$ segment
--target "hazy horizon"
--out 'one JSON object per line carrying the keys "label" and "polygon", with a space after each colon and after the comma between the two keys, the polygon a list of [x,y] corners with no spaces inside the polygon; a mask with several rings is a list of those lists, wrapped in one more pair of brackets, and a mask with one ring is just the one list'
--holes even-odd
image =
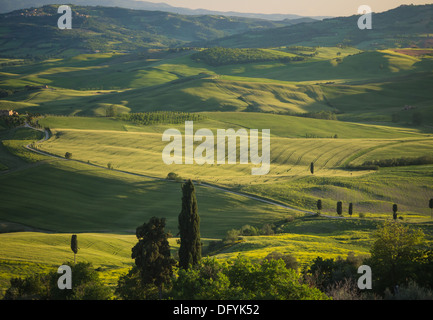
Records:
{"label": "hazy horizon", "polygon": [[280,14],[293,14],[305,16],[349,16],[357,13],[358,7],[362,5],[369,5],[373,12],[383,12],[397,7],[404,4],[412,4],[416,5],[429,4],[433,3],[433,1],[418,0],[406,1],[387,0],[373,1],[347,0],[330,0],[326,1],[314,0],[306,0],[299,2],[276,0],[261,1],[253,0],[222,0],[218,1],[188,0],[143,0],[155,3],[165,3],[175,7],[180,7],[194,9],[204,9],[216,11],[228,12],[233,11],[247,13]]}

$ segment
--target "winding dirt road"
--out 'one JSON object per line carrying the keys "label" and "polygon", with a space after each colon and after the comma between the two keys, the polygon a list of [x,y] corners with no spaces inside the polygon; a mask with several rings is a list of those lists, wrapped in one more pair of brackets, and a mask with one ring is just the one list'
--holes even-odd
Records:
{"label": "winding dirt road", "polygon": [[[216,189],[222,191],[255,200],[260,202],[269,204],[297,212],[309,214],[318,214],[315,212],[309,211],[296,208],[268,199],[244,193],[234,191],[218,186],[208,183],[202,182],[196,186],[198,186]],[[108,170],[112,170],[123,173],[136,176],[143,177],[150,179],[162,181],[170,181],[163,178],[156,177],[115,169],[109,169],[106,167],[98,165],[85,162],[80,160],[72,159],[66,159],[62,157],[38,150],[34,148],[30,144],[25,146],[28,150],[47,156],[62,160],[69,161],[75,161],[84,164]],[[41,143],[45,141],[49,140],[50,136],[48,130],[46,130],[35,128],[26,123],[25,126],[26,127],[46,133],[45,134],[44,138],[35,143]],[[325,215],[321,214],[322,218],[323,217],[338,219],[345,218],[343,217]]]}

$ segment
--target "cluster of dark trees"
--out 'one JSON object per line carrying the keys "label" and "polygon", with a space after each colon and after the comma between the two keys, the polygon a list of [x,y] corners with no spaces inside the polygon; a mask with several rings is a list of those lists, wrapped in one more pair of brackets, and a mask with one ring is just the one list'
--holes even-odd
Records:
{"label": "cluster of dark trees", "polygon": [[296,114],[296,116],[303,117],[319,119],[328,120],[338,120],[337,117],[336,113],[331,111],[317,111],[319,112],[314,112],[302,113]]}
{"label": "cluster of dark trees", "polygon": [[407,157],[387,159],[377,160],[365,161],[362,166],[368,166],[389,167],[403,166],[418,165],[422,165],[433,164],[433,157],[431,156],[422,156],[418,157]]}
{"label": "cluster of dark trees", "polygon": [[304,60],[304,58],[299,56],[292,57],[270,52],[264,50],[253,48],[242,49],[238,48],[230,48],[214,47],[196,53],[191,56],[192,59],[198,62],[203,62],[212,66],[220,66],[234,64],[238,64],[258,62],[276,61],[287,62]]}
{"label": "cluster of dark trees", "polygon": [[25,121],[25,118],[21,116],[17,115],[14,115],[10,116],[0,116],[0,124],[8,128],[12,128],[24,125]]}
{"label": "cluster of dark trees", "polygon": [[8,89],[4,89],[0,88],[0,98],[5,98],[9,96],[13,95],[14,92],[13,91]]}
{"label": "cluster of dark trees", "polygon": [[[336,211],[339,216],[343,216],[343,205],[342,201],[338,201],[336,207]],[[396,220],[397,218],[402,219],[404,219],[400,216],[399,218],[397,213],[398,211],[398,205],[393,203],[392,207],[393,215],[393,219]],[[317,211],[318,209],[318,214],[320,214],[323,208],[322,200],[318,199],[316,203]],[[349,203],[348,208],[348,213],[350,217],[351,215],[352,217],[354,208],[353,203]],[[432,218],[433,216],[433,198],[429,200],[429,207],[431,210]]]}
{"label": "cluster of dark trees", "polygon": [[128,121],[132,122],[136,124],[146,125],[157,124],[180,124],[186,121],[198,121],[202,120],[206,117],[197,113],[182,112],[170,111],[157,111],[155,112],[131,113],[123,113],[117,116],[117,118],[124,121]]}
{"label": "cluster of dark trees", "polygon": [[33,126],[40,127],[35,119],[41,115],[37,113],[27,113],[24,115],[15,114],[10,116],[8,115],[0,116],[0,125],[1,125],[7,128],[13,128],[24,125],[27,122]]}
{"label": "cluster of dark trees", "polygon": [[376,160],[372,160],[366,161],[360,165],[352,165],[350,164],[345,166],[346,169],[351,170],[378,170],[382,167],[392,167],[403,166],[420,165],[424,165],[433,164],[433,156],[421,156],[419,157],[408,157],[396,158]]}

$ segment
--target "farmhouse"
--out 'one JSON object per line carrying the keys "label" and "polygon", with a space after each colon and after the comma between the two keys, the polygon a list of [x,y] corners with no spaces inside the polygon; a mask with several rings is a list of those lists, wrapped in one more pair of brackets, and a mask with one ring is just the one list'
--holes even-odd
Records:
{"label": "farmhouse", "polygon": [[13,110],[0,110],[0,116],[9,116],[18,115],[18,112],[17,112]]}

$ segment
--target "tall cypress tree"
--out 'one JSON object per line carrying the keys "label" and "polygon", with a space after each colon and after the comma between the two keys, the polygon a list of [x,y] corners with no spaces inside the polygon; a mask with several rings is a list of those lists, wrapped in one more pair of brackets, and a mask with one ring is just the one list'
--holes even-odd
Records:
{"label": "tall cypress tree", "polygon": [[353,203],[349,203],[349,205],[348,212],[351,217],[353,213]]}
{"label": "tall cypress tree", "polygon": [[200,223],[200,219],[198,213],[197,199],[196,198],[194,183],[190,180],[182,185],[182,190],[183,194],[182,201],[182,209],[178,217],[180,241],[179,256],[179,267],[186,269],[191,265],[195,265],[200,261],[201,257]]}
{"label": "tall cypress tree", "polygon": [[433,199],[432,197],[429,201],[429,207],[431,210],[431,216],[433,219]]}
{"label": "tall cypress tree", "polygon": [[71,240],[71,249],[74,253],[74,265],[76,261],[76,255],[78,251],[79,248],[78,247],[77,235],[73,234],[75,235],[72,235]]}
{"label": "tall cypress tree", "polygon": [[342,203],[343,202],[339,201],[337,203],[337,214],[340,216],[342,216]]}
{"label": "tall cypress tree", "polygon": [[317,206],[318,212],[320,215],[320,213],[322,209],[322,203],[321,199],[318,199],[317,202]]}

